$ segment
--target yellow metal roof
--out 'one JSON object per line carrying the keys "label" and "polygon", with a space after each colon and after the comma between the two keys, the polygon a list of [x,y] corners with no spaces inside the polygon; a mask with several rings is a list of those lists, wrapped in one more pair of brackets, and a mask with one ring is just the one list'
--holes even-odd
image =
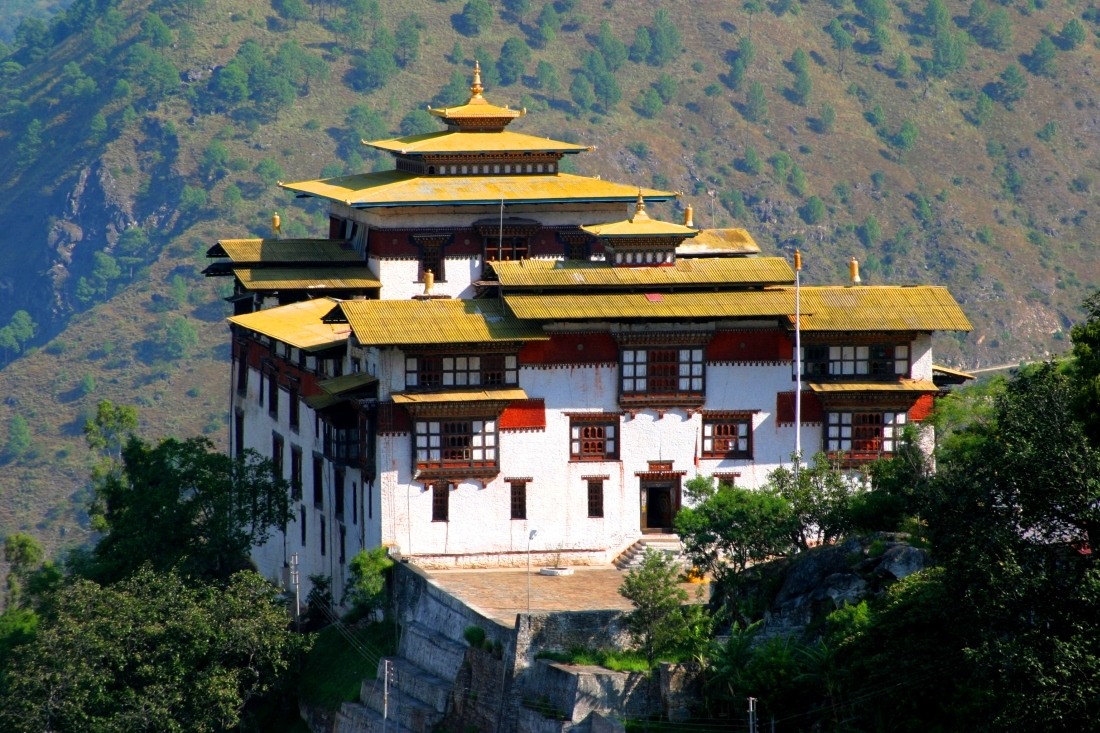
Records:
{"label": "yellow metal roof", "polygon": [[932,367],[934,373],[941,373],[947,376],[954,377],[961,380],[972,380],[976,379],[975,375],[964,371],[954,369],[941,365],[933,364]]}
{"label": "yellow metal roof", "polygon": [[939,286],[824,286],[801,288],[802,310],[801,327],[803,331],[969,331],[972,327],[962,310],[946,288]]}
{"label": "yellow metal roof", "polygon": [[272,290],[345,290],[381,288],[381,283],[368,267],[315,268],[290,267],[282,268],[236,268],[232,271],[246,289],[255,291]]}
{"label": "yellow metal roof", "polygon": [[446,130],[413,136],[365,142],[363,143],[378,149],[400,154],[444,154],[481,152],[488,153],[548,152],[576,153],[587,150],[586,146],[509,131],[458,131]]}
{"label": "yellow metal roof", "polygon": [[[784,286],[751,291],[700,293],[552,295],[506,294],[503,300],[520,319],[554,320],[716,318],[784,317],[793,326],[795,288]],[[858,287],[801,287],[801,327],[804,332],[887,331],[928,332],[942,330],[970,330],[970,324],[948,291],[940,286],[862,286]]]}
{"label": "yellow metal roof", "polygon": [[315,410],[320,410],[343,402],[347,399],[339,396],[322,393],[301,398],[311,408]]}
{"label": "yellow metal roof", "polygon": [[814,393],[828,394],[841,394],[874,392],[881,393],[886,392],[923,393],[940,391],[932,380],[902,380],[898,382],[881,382],[877,381],[859,382],[806,382]]}
{"label": "yellow metal roof", "polygon": [[378,381],[378,378],[365,372],[356,372],[324,380],[318,383],[318,386],[327,393],[331,395],[337,395],[357,389],[374,383]]}
{"label": "yellow metal roof", "polygon": [[504,296],[505,303],[520,319],[554,320],[712,318],[763,317],[785,316],[794,310],[793,292],[783,290],[762,290],[730,293],[707,292],[646,294],[531,295],[523,294]]}
{"label": "yellow metal roof", "polygon": [[527,393],[522,389],[514,388],[458,390],[443,392],[419,393],[410,393],[406,394],[398,393],[391,395],[394,403],[399,404],[428,404],[483,401],[492,400],[527,400]]}
{"label": "yellow metal roof", "polygon": [[500,341],[527,341],[548,339],[539,326],[520,322],[496,300],[429,299],[425,300],[355,300],[342,302],[339,308],[361,343],[371,345],[473,344]]}
{"label": "yellow metal roof", "polygon": [[[324,179],[280,184],[283,188],[303,194],[328,199],[359,208],[403,206],[424,206],[484,204],[546,203],[581,201],[633,201],[638,193],[637,188],[599,179],[562,173],[552,174],[486,176],[421,176],[411,173],[394,170]],[[676,195],[672,192],[643,188],[642,194],[651,201],[668,201]]]}
{"label": "yellow metal roof", "polygon": [[693,237],[698,233],[696,229],[682,225],[653,219],[647,214],[643,197],[639,190],[636,202],[635,211],[632,216],[625,220],[602,224],[582,226],[581,229],[597,237],[614,239],[625,238],[677,237],[681,239]]}
{"label": "yellow metal roof", "polygon": [[726,228],[722,229],[708,229],[700,230],[695,238],[678,246],[677,254],[682,256],[686,255],[711,256],[719,254],[752,254],[760,252],[760,247],[753,239],[747,230],[738,228]]}
{"label": "yellow metal roof", "polygon": [[501,284],[507,288],[539,287],[544,288],[576,288],[605,287],[741,285],[748,284],[786,284],[794,281],[793,271],[783,258],[716,258],[678,259],[673,265],[630,267],[615,267],[605,262],[529,259],[490,263]]}
{"label": "yellow metal roof", "polygon": [[362,257],[344,240],[322,239],[257,239],[232,239],[220,240],[206,252],[208,257],[226,257],[237,263],[269,263],[332,262],[362,262]]}
{"label": "yellow metal roof", "polygon": [[346,324],[327,324],[322,322],[322,317],[330,311],[338,301],[330,298],[318,298],[228,318],[231,323],[307,351],[313,351],[335,346],[347,340],[351,330]]}

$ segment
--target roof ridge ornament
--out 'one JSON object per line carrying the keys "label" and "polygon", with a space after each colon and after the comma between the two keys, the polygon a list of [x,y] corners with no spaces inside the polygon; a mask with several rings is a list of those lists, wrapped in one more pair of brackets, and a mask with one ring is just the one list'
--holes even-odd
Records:
{"label": "roof ridge ornament", "polygon": [[650,221],[651,219],[645,209],[645,203],[642,190],[639,186],[638,194],[635,206],[635,212],[633,216],[630,220],[632,223],[636,221]]}
{"label": "roof ridge ornament", "polygon": [[485,101],[483,95],[484,88],[481,81],[481,72],[479,60],[475,59],[475,64],[472,84],[470,88],[471,94],[469,104],[479,103],[474,100]]}

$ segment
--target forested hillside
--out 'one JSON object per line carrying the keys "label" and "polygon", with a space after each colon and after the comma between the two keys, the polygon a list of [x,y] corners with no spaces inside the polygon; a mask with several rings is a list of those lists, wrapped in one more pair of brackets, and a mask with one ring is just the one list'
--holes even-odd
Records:
{"label": "forested hillside", "polygon": [[848,257],[861,260],[865,282],[948,284],[976,326],[974,333],[939,339],[936,359],[968,368],[1035,358],[1064,349],[1064,336],[1100,275],[1096,250],[1097,42],[1100,13],[1092,3],[845,0],[763,2],[576,0],[406,0],[77,0],[49,21],[22,21],[0,63],[0,368],[0,438],[5,462],[0,487],[0,533],[29,528],[50,544],[78,538],[88,463],[80,428],[100,398],[139,406],[146,434],[224,434],[226,333],[218,285],[198,277],[203,251],[219,237],[265,235],[277,209],[289,237],[326,233],[324,209],[282,194],[275,182],[387,166],[359,140],[436,129],[424,107],[464,100],[474,59],[480,60],[489,99],[529,109],[521,130],[595,145],[575,162],[577,172],[683,191],[701,226],[745,226],[770,254],[804,250],[806,283],[840,282]]}

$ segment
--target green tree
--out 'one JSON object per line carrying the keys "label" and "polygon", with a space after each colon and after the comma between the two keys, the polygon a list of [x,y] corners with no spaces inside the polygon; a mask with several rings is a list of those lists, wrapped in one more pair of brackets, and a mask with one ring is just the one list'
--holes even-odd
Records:
{"label": "green tree", "polygon": [[304,0],[273,0],[272,5],[279,16],[295,25],[300,21],[309,18],[309,9]]}
{"label": "green tree", "polygon": [[664,104],[660,96],[656,90],[652,88],[647,88],[641,95],[638,101],[637,106],[638,111],[644,116],[651,119],[660,115],[664,109]]}
{"label": "green tree", "polygon": [[629,50],[629,59],[636,63],[644,62],[650,55],[652,51],[653,42],[651,33],[648,27],[640,26],[635,29],[635,36],[632,44]]}
{"label": "green tree", "polygon": [[352,63],[352,82],[354,87],[361,91],[371,91],[383,87],[396,72],[397,66],[393,51],[381,45],[375,45],[363,55],[355,58]]}
{"label": "green tree", "polygon": [[134,574],[142,565],[149,564],[156,572],[177,568],[196,577],[226,578],[247,565],[249,548],[266,540],[272,528],[284,525],[290,517],[288,484],[274,472],[271,462],[248,450],[240,459],[221,454],[206,438],[192,438],[184,441],[168,438],[152,446],[131,435],[121,450],[121,471],[105,474],[95,487],[95,499],[90,513],[103,536],[93,551],[94,576],[111,582]]}
{"label": "green tree", "polygon": [[1013,109],[1014,103],[1023,98],[1028,83],[1025,76],[1017,65],[1011,63],[1001,73],[995,87],[997,97],[1009,110]]}
{"label": "green tree", "polygon": [[897,134],[893,137],[892,142],[893,146],[900,150],[905,151],[911,150],[916,143],[919,132],[917,126],[910,120],[905,120],[901,125]]}
{"label": "green tree", "polygon": [[610,71],[615,72],[626,62],[629,56],[629,51],[626,45],[612,32],[610,25],[607,21],[602,21],[596,41],[596,47],[604,57]]}
{"label": "green tree", "polygon": [[188,357],[193,349],[198,345],[198,336],[192,324],[184,316],[175,316],[169,320],[165,326],[159,346],[167,359],[174,361]]}
{"label": "green tree", "polygon": [[746,95],[745,103],[742,108],[742,113],[746,120],[755,123],[760,123],[766,120],[768,115],[768,109],[767,100],[763,85],[758,81],[753,81],[750,86]]}
{"label": "green tree", "polygon": [[254,573],[242,573],[229,580],[224,588],[189,588],[179,576],[145,571],[112,587],[80,580],[58,591],[53,618],[39,627],[35,639],[16,648],[0,686],[0,727],[12,733],[157,730],[219,731],[237,728],[248,701],[275,689],[304,645],[304,639],[286,630],[286,611],[276,589]]}
{"label": "green tree", "polygon": [[478,35],[488,28],[493,19],[493,11],[487,0],[467,0],[459,17],[460,31],[468,35]]}
{"label": "green tree", "polygon": [[864,246],[870,249],[874,247],[881,239],[882,234],[881,227],[877,219],[873,214],[869,214],[857,229],[857,233]]}
{"label": "green tree", "polygon": [[657,93],[664,104],[670,104],[673,100],[677,91],[678,85],[674,77],[667,73],[662,73],[654,84],[653,88]]}
{"label": "green tree", "polygon": [[520,80],[525,72],[531,58],[531,52],[526,43],[515,37],[510,37],[503,44],[497,65],[501,85],[508,86]]}
{"label": "green tree", "polygon": [[948,29],[951,23],[951,17],[950,12],[943,0],[928,0],[925,6],[925,10],[922,18],[923,32],[930,37],[934,37],[939,33]]}
{"label": "green tree", "polygon": [[4,459],[11,460],[21,458],[31,450],[32,444],[32,436],[28,422],[22,415],[16,414],[11,417],[8,426],[8,433],[4,448]]}
{"label": "green tree", "polygon": [[573,101],[579,111],[586,111],[592,108],[596,101],[596,97],[591,83],[585,74],[576,74],[570,87],[570,94]]}
{"label": "green tree", "polygon": [[1080,20],[1076,18],[1071,18],[1063,27],[1058,36],[1059,45],[1066,50],[1072,50],[1078,48],[1087,38],[1087,33],[1083,25]]}
{"label": "green tree", "polygon": [[974,109],[969,117],[970,121],[976,126],[981,126],[988,122],[994,111],[994,103],[991,97],[984,92],[980,92],[977,98]]}
{"label": "green tree", "polygon": [[825,218],[827,211],[826,207],[821,198],[815,195],[810,197],[799,211],[800,215],[805,222],[810,225],[815,225],[821,223]]}
{"label": "green tree", "polygon": [[[1100,546],[1100,455],[1073,410],[1079,392],[1072,373],[1051,362],[1020,371],[993,400],[992,420],[970,425],[964,431],[966,439],[943,451],[924,511],[936,555],[943,565],[947,603],[966,635],[962,644],[971,667],[964,678],[978,693],[969,695],[972,716],[992,730],[1072,731],[1089,728],[1100,713],[1100,702],[1093,693],[1100,683],[1100,629],[1094,609],[1100,601],[1096,553],[1081,550]],[[1051,708],[1034,706],[1034,691],[1040,689]],[[1050,709],[1059,711],[1055,720],[1047,716]]]}
{"label": "green tree", "polygon": [[789,505],[793,519],[790,540],[793,546],[805,551],[814,544],[834,542],[844,536],[851,528],[850,505],[856,492],[845,476],[828,459],[823,453],[817,453],[809,464],[798,468],[778,468],[768,475],[768,486]]}
{"label": "green tree", "polygon": [[140,38],[148,43],[154,48],[163,48],[171,45],[173,39],[171,31],[158,14],[154,13],[146,13],[141,22],[141,31]]}
{"label": "green tree", "polygon": [[396,58],[398,65],[404,68],[418,59],[421,40],[421,31],[426,27],[423,21],[417,14],[413,13],[404,17],[399,23],[395,31],[396,53]]}
{"label": "green tree", "polygon": [[635,609],[625,616],[626,625],[635,643],[646,656],[651,667],[659,657],[675,650],[684,643],[687,630],[683,609],[689,595],[677,584],[681,568],[664,552],[647,548],[640,567],[629,571],[620,588],[620,594],[631,602]]}
{"label": "green tree", "polygon": [[354,619],[366,618],[382,607],[385,585],[385,572],[394,565],[386,548],[381,546],[370,550],[360,550],[349,562],[349,577],[344,602],[352,607],[348,615]]}
{"label": "green tree", "polygon": [[1100,290],[1086,299],[1083,304],[1086,318],[1071,328],[1072,351],[1074,359],[1072,365],[1077,396],[1075,402],[1076,412],[1093,446],[1100,447],[1100,383]]}
{"label": "green tree", "polygon": [[561,90],[561,84],[556,70],[552,64],[545,60],[540,60],[536,67],[536,84],[538,88],[550,94],[555,94]]}
{"label": "green tree", "polygon": [[1036,44],[1026,59],[1026,67],[1029,71],[1038,76],[1054,77],[1056,73],[1055,61],[1057,53],[1057,49],[1049,37],[1043,36]]}
{"label": "green tree", "polygon": [[715,491],[693,507],[681,509],[674,519],[677,534],[681,537],[685,552],[694,566],[709,573],[717,579],[728,579],[730,574],[744,571],[749,564],[787,553],[792,548],[791,541],[793,517],[789,503],[769,486],[756,491],[729,485],[720,485]]}
{"label": "green tree", "polygon": [[666,8],[659,8],[655,14],[653,24],[650,28],[651,47],[647,60],[652,64],[659,67],[663,66],[675,59],[682,51],[681,33]]}
{"label": "green tree", "polygon": [[960,32],[943,31],[934,38],[932,46],[931,72],[935,76],[943,78],[960,69],[966,64],[966,36]]}
{"label": "green tree", "polygon": [[744,156],[741,161],[741,168],[747,173],[755,176],[760,174],[763,169],[763,163],[754,147],[746,147]]}
{"label": "green tree", "polygon": [[265,157],[255,166],[254,171],[266,185],[270,186],[275,184],[284,177],[284,172],[280,165],[273,158]]}

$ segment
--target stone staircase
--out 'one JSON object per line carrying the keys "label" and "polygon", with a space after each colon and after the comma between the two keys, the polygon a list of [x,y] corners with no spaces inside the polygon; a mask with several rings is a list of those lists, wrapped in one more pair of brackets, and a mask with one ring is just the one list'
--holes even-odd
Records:
{"label": "stone staircase", "polygon": [[[383,659],[379,662],[378,679],[363,681],[358,702],[343,704],[338,714],[335,729],[338,733],[431,733],[445,716],[456,675],[464,657],[467,645],[412,620],[403,626],[399,652],[402,656]],[[388,692],[383,680],[388,664],[389,674]]]}
{"label": "stone staircase", "polygon": [[672,556],[678,564],[686,567],[688,563],[682,552],[682,544],[677,534],[647,534],[640,538],[615,559],[613,563],[620,571],[627,571],[638,567],[642,564],[642,559],[647,548],[662,551]]}

